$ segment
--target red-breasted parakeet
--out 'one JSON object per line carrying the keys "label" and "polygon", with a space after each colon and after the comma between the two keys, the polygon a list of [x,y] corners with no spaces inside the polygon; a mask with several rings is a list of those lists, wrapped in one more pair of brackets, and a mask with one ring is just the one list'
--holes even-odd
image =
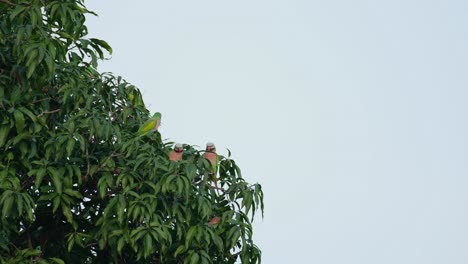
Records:
{"label": "red-breasted parakeet", "polygon": [[216,187],[218,188],[217,181],[217,176],[219,160],[219,157],[216,152],[216,148],[214,144],[210,142],[206,144],[206,148],[205,151],[206,151],[203,155],[203,157],[209,160],[211,164],[211,170],[210,174],[211,174]]}
{"label": "red-breasted parakeet", "polygon": [[176,145],[175,143],[174,149],[170,151],[169,155],[169,159],[173,161],[178,161],[182,158],[183,150],[183,145],[179,143],[177,143]]}
{"label": "red-breasted parakeet", "polygon": [[157,112],[141,126],[137,132],[137,136],[140,136],[145,134],[151,131],[157,131],[158,127],[159,128],[161,120],[161,113]]}
{"label": "red-breasted parakeet", "polygon": [[208,223],[208,225],[213,226],[211,225],[215,225],[219,223],[221,219],[219,216],[216,216],[212,218]]}

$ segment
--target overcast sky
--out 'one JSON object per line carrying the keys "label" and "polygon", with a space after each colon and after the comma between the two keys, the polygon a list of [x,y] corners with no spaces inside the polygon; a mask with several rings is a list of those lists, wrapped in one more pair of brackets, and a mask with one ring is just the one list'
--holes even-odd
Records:
{"label": "overcast sky", "polygon": [[150,110],[162,112],[161,136],[173,141],[203,146],[208,141],[214,141],[222,155],[226,147],[231,150],[247,181],[262,183],[265,193],[266,212],[264,221],[255,221],[254,239],[263,252],[264,263],[370,264],[468,264],[468,0],[442,0],[321,1],[305,0],[217,0],[143,1],[101,0],[87,2],[87,6],[98,13],[100,17],[88,19],[89,35],[107,40],[114,49],[112,59],[101,64],[100,70],[113,72],[139,87]]}

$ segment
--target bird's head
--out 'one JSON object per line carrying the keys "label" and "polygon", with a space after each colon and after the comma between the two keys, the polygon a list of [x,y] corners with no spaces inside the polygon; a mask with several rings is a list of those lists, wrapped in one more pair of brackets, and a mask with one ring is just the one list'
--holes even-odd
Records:
{"label": "bird's head", "polygon": [[161,119],[161,113],[160,112],[156,112],[153,116],[153,118],[157,118]]}
{"label": "bird's head", "polygon": [[174,147],[174,151],[178,153],[184,152],[183,151],[183,145],[179,143],[176,143]]}
{"label": "bird's head", "polygon": [[216,147],[215,147],[214,143],[208,142],[206,145],[206,151],[210,152],[214,152],[216,151]]}

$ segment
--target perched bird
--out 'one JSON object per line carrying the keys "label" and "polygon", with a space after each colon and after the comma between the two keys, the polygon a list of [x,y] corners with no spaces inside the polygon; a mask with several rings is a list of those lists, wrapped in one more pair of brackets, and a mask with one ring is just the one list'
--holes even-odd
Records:
{"label": "perched bird", "polygon": [[151,131],[157,131],[160,125],[161,119],[161,113],[157,112],[141,126],[137,132],[137,136],[140,136],[145,134]]}
{"label": "perched bird", "polygon": [[216,216],[212,218],[208,223],[208,225],[209,225],[211,226],[219,223],[221,219],[219,216]]}
{"label": "perched bird", "polygon": [[134,92],[133,94],[133,90],[132,92],[128,94],[129,100],[133,103],[134,103],[135,97]]}
{"label": "perched bird", "polygon": [[128,94],[128,98],[133,105],[136,106],[143,106],[144,108],[144,103],[140,93],[137,90],[133,89]]}
{"label": "perched bird", "polygon": [[175,143],[174,149],[170,151],[169,155],[169,159],[173,161],[178,161],[182,158],[183,150],[183,145],[179,143],[177,143],[176,145]]}
{"label": "perched bird", "polygon": [[206,151],[203,155],[203,157],[209,160],[211,164],[211,170],[210,174],[212,175],[216,188],[218,188],[217,181],[217,173],[218,169],[219,157],[216,152],[216,148],[214,144],[210,142],[206,144]]}

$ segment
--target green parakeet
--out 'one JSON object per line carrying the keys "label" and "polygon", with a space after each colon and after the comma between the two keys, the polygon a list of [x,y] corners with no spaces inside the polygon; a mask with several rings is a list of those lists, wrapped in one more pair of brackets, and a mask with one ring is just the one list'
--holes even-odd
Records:
{"label": "green parakeet", "polygon": [[140,136],[145,134],[151,131],[157,131],[158,127],[159,128],[161,120],[161,113],[157,112],[141,126],[137,132],[137,136]]}
{"label": "green parakeet", "polygon": [[176,145],[175,143],[174,149],[170,151],[169,155],[169,159],[173,161],[178,161],[182,158],[183,150],[183,145],[179,143],[177,143]]}
{"label": "green parakeet", "polygon": [[129,92],[128,97],[131,103],[135,106],[140,106],[144,107],[143,99],[142,99],[141,95],[138,91],[134,90],[133,90]]}
{"label": "green parakeet", "polygon": [[218,188],[217,181],[217,176],[219,160],[219,157],[216,152],[216,148],[214,144],[210,142],[206,144],[206,151],[203,155],[203,157],[209,160],[211,164],[211,172],[210,174],[212,175],[216,188]]}

